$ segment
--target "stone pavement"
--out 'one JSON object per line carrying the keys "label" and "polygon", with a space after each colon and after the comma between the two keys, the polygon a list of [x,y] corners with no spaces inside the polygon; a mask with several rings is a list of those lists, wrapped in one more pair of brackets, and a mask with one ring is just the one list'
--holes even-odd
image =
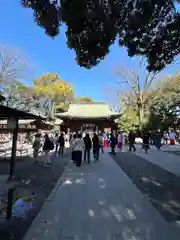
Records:
{"label": "stone pavement", "polygon": [[[166,146],[162,146],[161,151],[157,151],[152,145],[151,148],[148,154],[145,154],[144,150],[139,146],[137,148],[136,155],[137,155],[155,164],[172,173],[180,177],[180,146],[178,145],[173,146],[165,145]],[[179,155],[177,154],[175,153],[179,153]]]}
{"label": "stone pavement", "polygon": [[177,223],[167,223],[157,211],[149,202],[145,196],[141,193],[127,176],[117,165],[112,159],[109,154],[105,153],[97,163],[85,164],[79,169],[72,163],[69,164],[64,173],[38,215],[23,240],[43,240],[47,239],[56,240],[157,240],[161,239],[166,240],[174,240],[179,239],[180,234],[180,230]]}

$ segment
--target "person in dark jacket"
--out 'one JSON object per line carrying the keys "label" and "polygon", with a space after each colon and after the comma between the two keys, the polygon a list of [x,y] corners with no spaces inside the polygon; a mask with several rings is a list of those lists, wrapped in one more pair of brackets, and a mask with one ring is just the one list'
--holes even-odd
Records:
{"label": "person in dark jacket", "polygon": [[86,155],[87,157],[87,163],[90,164],[90,151],[92,147],[92,143],[89,135],[88,132],[84,138],[84,143],[85,147],[84,152],[84,160],[86,163]]}
{"label": "person in dark jacket", "polygon": [[117,140],[115,134],[111,133],[110,138],[111,154],[116,155],[115,149],[116,147]]}
{"label": "person in dark jacket", "polygon": [[136,149],[134,145],[135,143],[135,139],[136,137],[134,132],[132,131],[130,131],[128,136],[129,144],[129,151],[132,151],[132,147],[135,153]]}
{"label": "person in dark jacket", "polygon": [[158,151],[160,150],[161,146],[161,140],[162,138],[160,130],[157,130],[154,136],[154,144]]}
{"label": "person in dark jacket", "polygon": [[37,159],[39,152],[40,147],[41,149],[41,134],[39,133],[38,132],[35,136],[35,138],[33,144],[33,149],[34,163],[38,162],[36,160],[36,157]]}
{"label": "person in dark jacket", "polygon": [[146,155],[148,153],[149,145],[149,143],[150,137],[148,132],[145,132],[143,136],[143,147],[145,151]]}
{"label": "person in dark jacket", "polygon": [[59,138],[58,133],[56,133],[55,136],[54,140],[55,144],[55,155],[57,155],[59,146],[59,140],[58,142]]}
{"label": "person in dark jacket", "polygon": [[52,149],[53,151],[54,145],[52,141],[51,141],[48,135],[49,134],[45,134],[45,139],[43,147],[43,150],[45,154],[45,157],[44,166],[47,167],[52,165],[51,158],[50,159],[50,154],[49,154]]}
{"label": "person in dark jacket", "polygon": [[94,135],[92,139],[93,145],[93,149],[94,161],[100,160],[99,159],[99,147],[100,149],[99,138],[98,136],[95,132]]}
{"label": "person in dark jacket", "polygon": [[59,143],[59,150],[58,155],[63,156],[64,152],[65,140],[64,135],[62,132],[61,134],[58,141]]}

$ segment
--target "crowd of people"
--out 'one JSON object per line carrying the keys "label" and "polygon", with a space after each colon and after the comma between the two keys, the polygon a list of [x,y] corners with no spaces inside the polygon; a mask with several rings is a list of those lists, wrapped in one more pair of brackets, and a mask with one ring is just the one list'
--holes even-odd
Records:
{"label": "crowd of people", "polygon": [[141,135],[142,141],[142,147],[145,151],[146,155],[147,154],[149,149],[150,149],[150,145],[154,145],[158,151],[160,151],[162,144],[166,144],[175,145],[176,142],[179,142],[178,139],[176,132],[173,130],[172,130],[168,132],[164,132],[162,135],[162,133],[158,128],[157,130],[151,131],[142,131],[140,135]]}
{"label": "crowd of people", "polygon": [[[122,132],[118,132],[114,131],[111,133],[103,133],[99,132],[99,133],[95,132],[92,134],[86,133],[80,134],[82,133],[77,133],[73,135],[71,139],[70,144],[72,151],[72,159],[75,164],[76,162],[76,166],[80,167],[82,163],[83,159],[86,163],[90,164],[91,158],[91,151],[92,149],[93,159],[94,162],[99,161],[99,155],[104,153],[104,148],[110,147],[111,151],[111,154],[115,155],[116,153],[116,147],[121,150],[124,144],[124,136]],[[135,147],[132,141],[131,143],[131,147]]]}
{"label": "crowd of people", "polygon": [[[85,132],[81,133],[80,132],[72,134],[72,133],[67,134],[63,133],[60,134],[56,133],[55,135],[51,134],[52,135],[45,134],[44,136],[39,132],[35,135],[33,143],[33,148],[34,162],[37,163],[37,158],[41,148],[44,153],[44,166],[51,166],[52,163],[50,155],[50,152],[53,151],[55,155],[63,156],[64,152],[65,144],[68,142],[72,152],[72,160],[76,165],[76,166],[80,167],[83,161],[90,164],[91,158],[91,154],[93,157],[94,162],[99,161],[99,155],[104,153],[104,148],[111,146],[111,153],[115,155],[115,150],[116,146],[121,149],[123,145],[123,134],[119,132],[120,133],[116,133],[115,131],[111,133],[100,133],[102,132],[97,133],[95,132],[90,134]],[[133,143],[132,146],[133,148]],[[92,155],[91,151],[92,150]]]}
{"label": "crowd of people", "polygon": [[[45,156],[44,166],[51,166],[52,162],[51,163],[51,158],[49,153],[54,150],[55,155],[63,156],[64,152],[65,144],[68,142],[72,152],[72,161],[77,165],[75,166],[80,167],[83,161],[89,164],[93,155],[94,162],[99,161],[99,157],[100,153],[104,154],[104,148],[110,147],[111,151],[111,154],[115,155],[117,150],[115,149],[123,150],[125,143],[127,143],[129,147],[129,151],[136,151],[135,142],[137,135],[134,131],[130,131],[127,133],[120,131],[114,131],[111,133],[106,133],[98,132],[100,133],[95,132],[90,134],[85,132],[81,133],[80,132],[72,134],[72,133],[67,134],[63,133],[60,134],[56,133],[55,135],[51,134],[51,136],[45,133],[43,144],[41,139],[42,139],[41,133],[37,133],[34,140],[33,145],[34,160],[35,162],[38,155],[39,150],[42,146]],[[139,134],[142,139],[142,148],[147,154],[150,147],[150,144],[152,144],[159,150],[160,150],[163,138],[166,143],[167,141],[167,135],[162,136],[161,132],[158,130],[153,132],[143,131]],[[168,134],[168,140],[169,138],[172,144],[174,136],[176,135],[172,132]],[[91,153],[92,149],[92,154]]]}
{"label": "crowd of people", "polygon": [[52,150],[54,154],[62,157],[64,154],[65,145],[71,148],[72,152],[72,159],[75,164],[80,167],[83,160],[89,164],[93,155],[94,162],[98,161],[100,153],[104,154],[104,148],[110,147],[111,151],[111,154],[115,155],[117,150],[122,151],[125,144],[128,144],[130,153],[132,151],[136,152],[135,141],[138,136],[142,139],[142,148],[147,154],[151,144],[152,144],[159,150],[160,150],[162,143],[166,144],[168,143],[172,145],[178,141],[178,136],[176,132],[172,130],[169,132],[164,132],[164,134],[161,133],[159,129],[155,131],[143,131],[137,134],[136,132],[132,131],[127,132],[119,131],[113,131],[110,133],[106,132],[99,132],[89,133],[85,132],[69,133],[52,133],[46,134],[39,131],[35,135],[29,134],[22,134],[23,137],[19,137],[19,141],[23,143],[22,139],[32,145],[33,149],[34,162],[37,163],[37,158],[40,152],[44,152],[44,166],[51,166],[52,164],[50,153]]}
{"label": "crowd of people", "polygon": [[101,153],[104,153],[104,143],[102,134],[100,134],[94,133],[92,137],[90,137],[89,133],[86,133],[86,134],[83,138],[81,133],[78,133],[73,135],[70,145],[72,150],[72,159],[75,164],[76,162],[76,166],[80,167],[82,162],[83,156],[84,153],[84,162],[86,162],[89,164],[90,164],[91,156],[91,149],[92,149],[94,161],[99,161],[99,154],[101,149]]}
{"label": "crowd of people", "polygon": [[44,153],[44,166],[47,167],[51,166],[52,164],[51,158],[50,156],[50,152],[54,150],[55,155],[63,156],[64,153],[65,141],[66,140],[63,132],[59,136],[57,132],[54,136],[54,134],[47,134],[47,133],[43,136],[41,132],[39,132],[34,136],[33,147],[33,152],[34,160],[35,164],[37,162],[37,158],[39,154],[41,147]]}

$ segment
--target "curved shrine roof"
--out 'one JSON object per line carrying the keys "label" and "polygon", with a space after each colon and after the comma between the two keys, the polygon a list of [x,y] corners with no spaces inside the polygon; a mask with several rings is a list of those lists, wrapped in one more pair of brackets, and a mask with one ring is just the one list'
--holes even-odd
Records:
{"label": "curved shrine roof", "polygon": [[114,112],[110,110],[109,104],[103,102],[103,103],[96,102],[94,103],[73,103],[69,105],[69,108],[67,112],[62,113],[58,113],[55,115],[61,119],[69,119],[67,118],[74,119],[84,119],[95,118],[104,119],[111,118],[115,119],[119,117],[120,115],[120,113]]}

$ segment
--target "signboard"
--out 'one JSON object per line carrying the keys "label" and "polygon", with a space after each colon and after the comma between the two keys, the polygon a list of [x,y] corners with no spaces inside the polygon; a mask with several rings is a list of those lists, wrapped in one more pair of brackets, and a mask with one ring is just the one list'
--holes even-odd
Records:
{"label": "signboard", "polygon": [[96,125],[94,124],[83,124],[82,127],[85,128],[95,128]]}
{"label": "signboard", "polygon": [[[4,131],[9,130],[14,130],[16,126],[16,121],[15,123],[14,119],[9,119],[6,124],[2,123],[1,125],[0,123],[0,132],[3,132],[4,129]],[[18,124],[18,128],[21,132],[21,130],[24,131],[29,131],[33,130],[32,131],[36,130],[36,124],[34,123],[30,123],[26,124]]]}
{"label": "signboard", "polygon": [[36,125],[34,124],[19,124],[19,129],[36,129]]}

